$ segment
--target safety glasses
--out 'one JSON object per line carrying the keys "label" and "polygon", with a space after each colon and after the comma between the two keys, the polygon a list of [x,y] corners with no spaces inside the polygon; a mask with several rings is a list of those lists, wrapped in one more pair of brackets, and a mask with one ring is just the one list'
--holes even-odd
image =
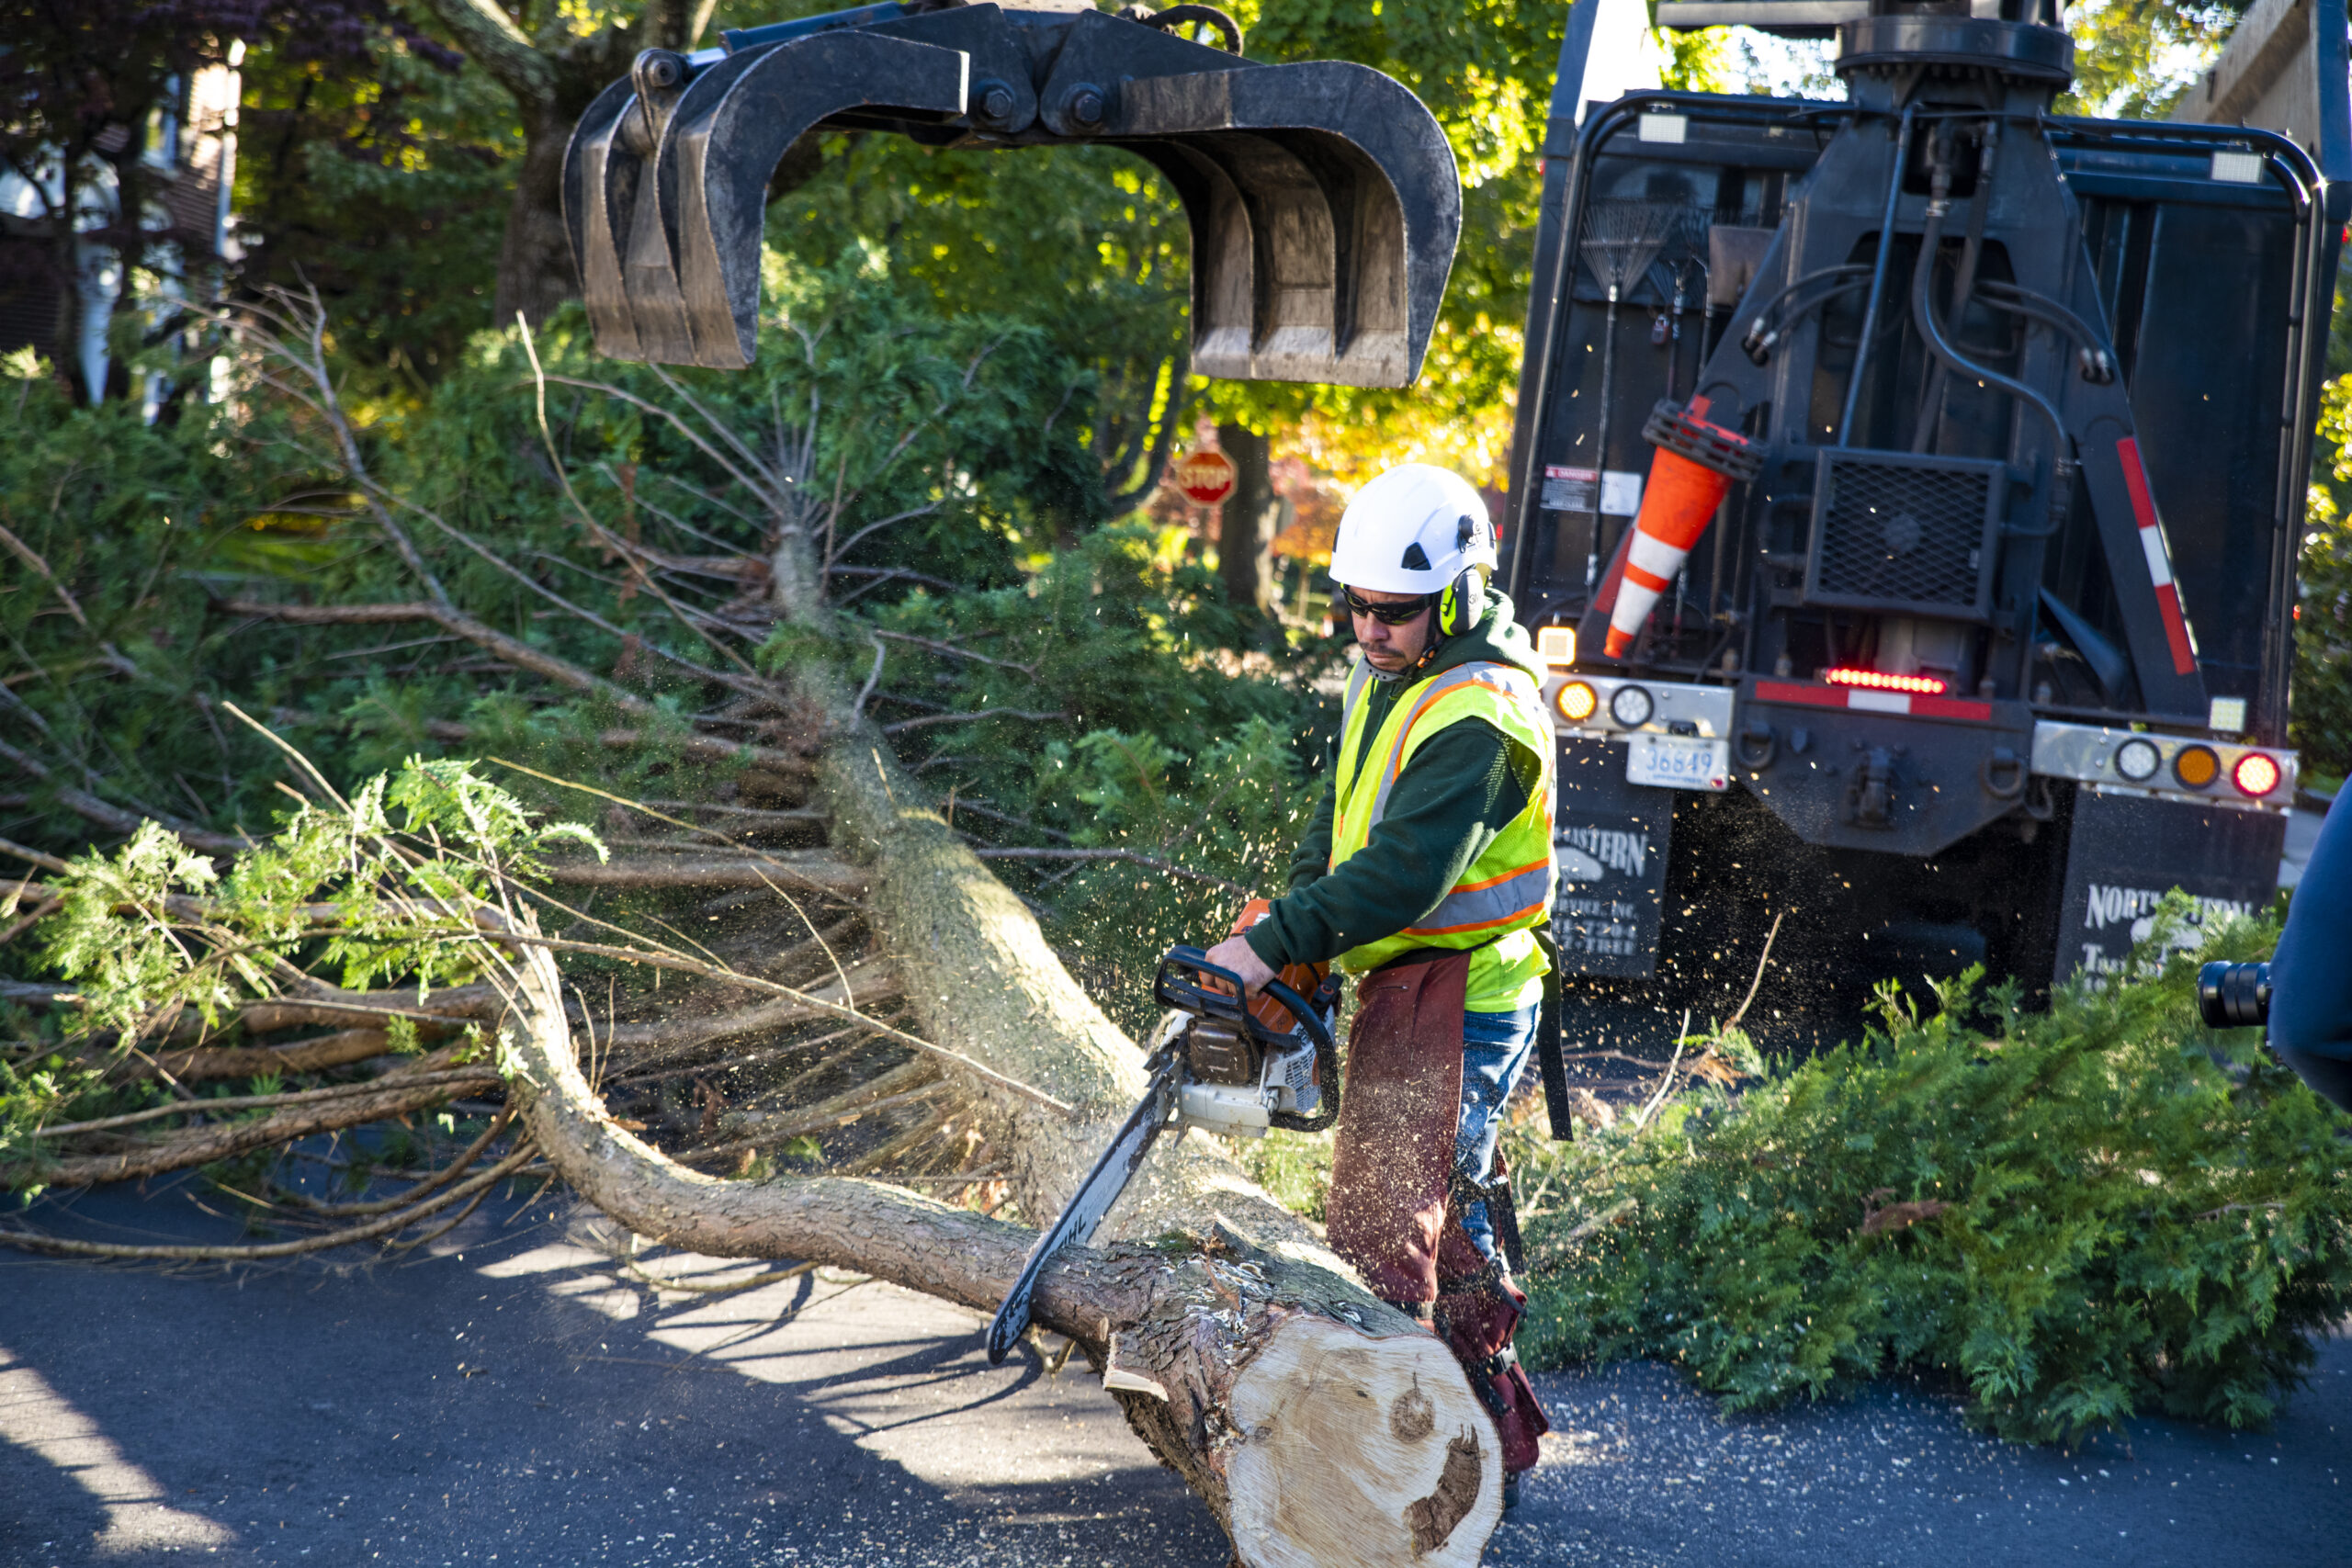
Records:
{"label": "safety glasses", "polygon": [[1389,626],[1401,626],[1417,618],[1430,607],[1435,595],[1424,595],[1398,603],[1374,603],[1363,598],[1351,588],[1343,588],[1344,600],[1351,614],[1369,617]]}

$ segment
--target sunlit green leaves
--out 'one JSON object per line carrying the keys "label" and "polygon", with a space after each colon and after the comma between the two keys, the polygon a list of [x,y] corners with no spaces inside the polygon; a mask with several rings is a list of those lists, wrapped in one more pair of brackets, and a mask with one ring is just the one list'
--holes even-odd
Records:
{"label": "sunlit green leaves", "polygon": [[76,860],[56,887],[63,901],[60,910],[39,927],[44,964],[76,988],[83,999],[74,1032],[133,1031],[154,1008],[167,1000],[193,1006],[210,1022],[232,998],[232,987],[216,964],[198,976],[199,954],[183,939],[170,908],[175,895],[200,894],[218,880],[211,864],[151,821],[112,856],[92,853]]}
{"label": "sunlit green leaves", "polygon": [[[598,838],[579,824],[537,821],[515,798],[460,762],[413,759],[395,774],[368,780],[344,807],[302,807],[269,839],[239,856],[227,877],[152,821],[112,855],[85,855],[53,884],[62,907],[37,928],[43,965],[72,984],[82,998],[68,1029],[76,1037],[111,1032],[125,1048],[191,1010],[211,1029],[239,1002],[282,994],[281,976],[309,964],[340,968],[344,985],[362,990],[385,978],[413,976],[420,989],[468,978],[480,964],[485,931],[475,911],[496,899],[500,880],[537,878],[547,851],[562,844],[605,855]],[[415,1048],[413,1026],[393,1041],[396,1050]]]}

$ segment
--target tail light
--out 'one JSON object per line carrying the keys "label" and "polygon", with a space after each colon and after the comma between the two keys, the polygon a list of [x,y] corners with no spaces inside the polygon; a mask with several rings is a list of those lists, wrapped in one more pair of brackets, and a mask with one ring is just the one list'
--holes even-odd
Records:
{"label": "tail light", "polygon": [[1555,706],[1562,717],[1573,724],[1581,724],[1589,719],[1598,709],[1599,698],[1594,687],[1583,681],[1571,681],[1565,683],[1555,696]]}
{"label": "tail light", "polygon": [[1947,684],[1941,678],[1885,673],[1859,668],[1833,668],[1823,671],[1822,678],[1827,683],[1920,695],[1941,695],[1947,691]]}
{"label": "tail light", "polygon": [[2143,783],[2153,778],[2161,765],[2161,753],[2155,744],[2146,739],[2135,738],[2125,741],[2117,749],[2114,757],[2116,770],[2122,777],[2133,783]]}
{"label": "tail light", "polygon": [[1627,729],[1636,729],[1648,723],[1656,712],[1656,700],[1645,688],[1637,684],[1629,684],[1620,688],[1611,698],[1610,710],[1612,718],[1617,725]]}
{"label": "tail light", "polygon": [[2233,782],[2242,794],[2251,798],[2260,798],[2270,794],[2278,788],[2282,777],[2280,766],[2273,758],[2259,752],[2247,752],[2240,758],[2233,770]]}
{"label": "tail light", "polygon": [[2187,788],[2200,789],[2212,784],[2220,773],[2220,761],[2218,755],[2211,748],[2202,745],[2192,745],[2184,748],[2175,756],[2172,771],[2177,782]]}

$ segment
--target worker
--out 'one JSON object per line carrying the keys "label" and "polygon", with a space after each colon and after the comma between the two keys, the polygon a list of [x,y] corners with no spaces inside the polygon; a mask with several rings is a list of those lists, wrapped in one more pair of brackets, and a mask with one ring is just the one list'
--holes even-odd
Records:
{"label": "worker", "polygon": [[1553,906],[1554,738],[1539,697],[1542,666],[1508,599],[1486,586],[1497,560],[1494,527],[1476,489],[1444,468],[1412,463],[1389,469],[1365,485],[1342,513],[1330,568],[1358,642],[1328,784],[1289,867],[1289,889],[1257,923],[1207,954],[1254,991],[1289,964],[1332,962],[1357,979],[1358,1010],[1351,1034],[1326,1218],[1329,1242],[1379,1295],[1443,1336],[1498,1424],[1509,1506],[1548,1426],[1511,1347],[1527,1298],[1512,1279],[1497,1224],[1516,1242],[1497,1145],[1504,1110],[1533,1052],[1548,959],[1538,938]]}
{"label": "worker", "polygon": [[2352,1111],[2352,967],[2345,959],[2352,951],[2352,805],[2340,818],[2330,809],[2292,898],[2288,919],[2272,963],[2268,1040],[2278,1055],[2318,1093],[2346,1111]]}

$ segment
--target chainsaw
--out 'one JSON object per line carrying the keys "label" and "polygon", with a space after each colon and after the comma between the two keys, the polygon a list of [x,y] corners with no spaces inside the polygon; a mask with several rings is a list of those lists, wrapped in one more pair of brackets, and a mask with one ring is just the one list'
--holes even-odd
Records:
{"label": "chainsaw", "polygon": [[[1088,1243],[1165,1127],[1194,1127],[1227,1135],[1262,1137],[1270,1127],[1316,1132],[1332,1124],[1338,1114],[1340,1086],[1331,1028],[1340,987],[1323,965],[1291,964],[1250,1001],[1239,976],[1211,964],[1199,947],[1177,946],[1161,960],[1153,997],[1167,1010],[1146,1064],[1149,1086],[1054,1224],[1042,1232],[989,1327],[986,1348],[990,1364],[1001,1364],[1029,1325],[1034,1287],[1046,1267],[1064,1247]],[[1235,928],[1244,930],[1263,914],[1264,901],[1252,901]]]}

